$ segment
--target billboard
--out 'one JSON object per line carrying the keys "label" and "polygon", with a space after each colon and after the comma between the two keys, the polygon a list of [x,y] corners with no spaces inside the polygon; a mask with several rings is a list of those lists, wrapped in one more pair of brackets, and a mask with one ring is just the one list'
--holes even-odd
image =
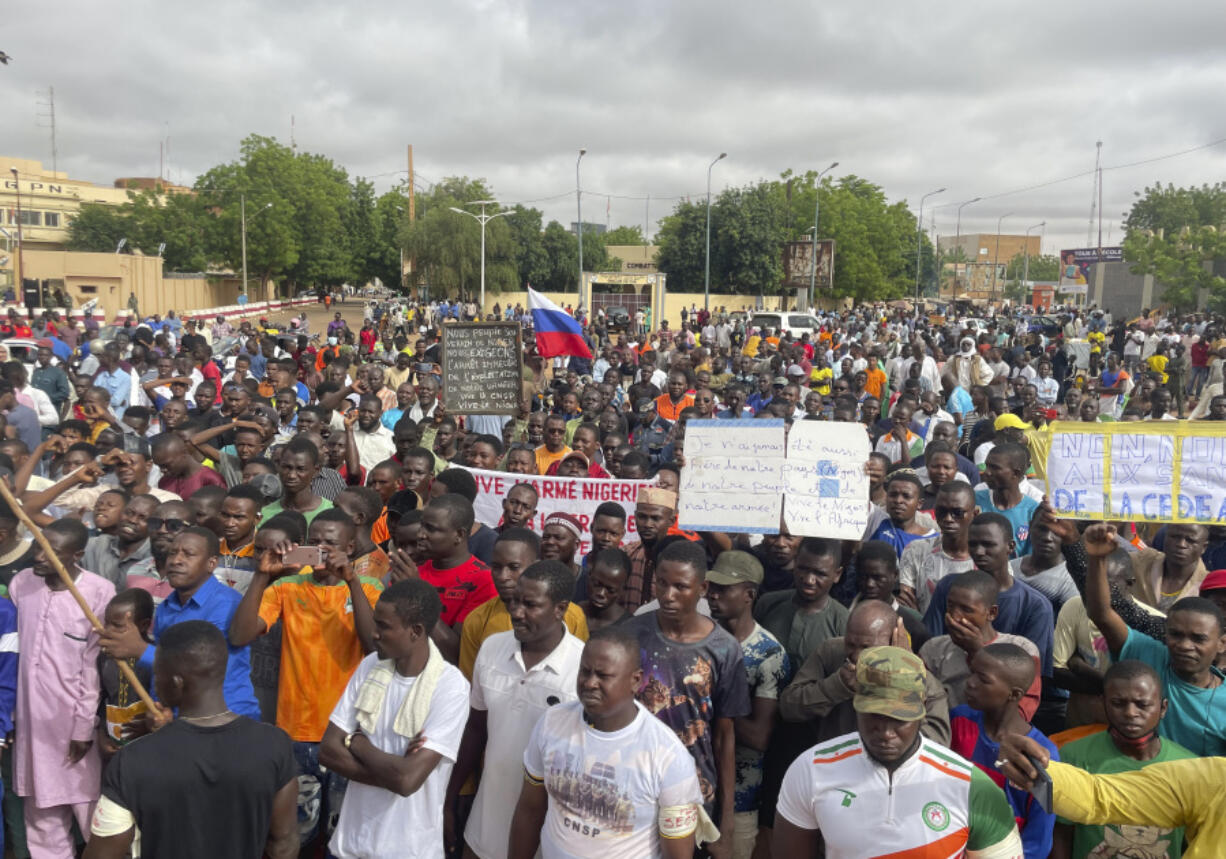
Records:
{"label": "billboard", "polygon": [[[807,289],[813,276],[813,241],[797,241],[785,243],[783,249],[784,287],[796,289]],[[817,241],[818,260],[815,278],[815,286],[820,289],[832,289],[833,282],[834,239],[826,239]]]}
{"label": "billboard", "polygon": [[[1097,262],[1123,262],[1123,247],[1116,247],[1090,248],[1062,250],[1060,254],[1061,267],[1060,272],[1060,285],[1084,285],[1089,283],[1090,267]],[[1071,293],[1075,290],[1065,290],[1060,291]]]}

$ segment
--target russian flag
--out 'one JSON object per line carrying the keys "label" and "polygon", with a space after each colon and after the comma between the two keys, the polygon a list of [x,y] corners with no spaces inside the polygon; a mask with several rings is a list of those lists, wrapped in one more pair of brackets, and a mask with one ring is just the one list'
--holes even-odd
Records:
{"label": "russian flag", "polygon": [[542,294],[528,286],[528,306],[532,315],[538,354],[542,357],[577,356],[592,359],[593,355],[587,343],[583,338],[581,326],[577,320]]}

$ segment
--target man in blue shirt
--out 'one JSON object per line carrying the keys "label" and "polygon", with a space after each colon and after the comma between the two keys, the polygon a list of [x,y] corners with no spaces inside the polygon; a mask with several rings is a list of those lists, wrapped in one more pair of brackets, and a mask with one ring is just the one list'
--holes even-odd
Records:
{"label": "man in blue shirt", "polygon": [[132,379],[130,371],[124,367],[120,359],[118,347],[113,341],[105,345],[101,354],[97,356],[100,368],[93,377],[93,384],[109,392],[111,409],[117,419],[121,419],[130,402],[132,387]]}
{"label": "man in blue shirt", "polygon": [[[154,642],[170,627],[184,621],[203,620],[212,623],[229,639],[229,627],[241,598],[240,594],[216,579],[212,573],[219,560],[219,540],[215,533],[200,527],[190,527],[182,530],[173,540],[165,566],[165,579],[175,590],[156,610],[153,629]],[[248,646],[238,647],[230,646],[224,685],[225,704],[232,712],[260,720],[260,709],[253,690]],[[134,625],[129,624],[122,633],[104,632],[100,641],[103,652],[116,659],[136,658],[151,670],[156,647],[146,642]]]}
{"label": "man in blue shirt", "polygon": [[1014,545],[1012,557],[1017,558],[1030,553],[1029,524],[1040,503],[1021,492],[1021,483],[1029,466],[1029,455],[1025,447],[1009,442],[1003,442],[996,445],[987,456],[983,475],[984,481],[988,488],[976,491],[976,502],[981,511],[987,513],[998,513],[1010,522],[1013,530],[1011,535]]}
{"label": "man in blue shirt", "polygon": [[1165,643],[1129,628],[1111,605],[1111,595],[1106,572],[1106,559],[1117,546],[1115,530],[1108,524],[1093,524],[1082,535],[1088,559],[1085,606],[1089,618],[1100,631],[1114,659],[1137,659],[1153,668],[1166,688],[1169,705],[1158,726],[1158,734],[1201,756],[1226,756],[1226,675],[1214,665],[1226,644],[1222,613],[1213,602],[1202,597],[1188,597],[1178,600],[1170,609],[1166,618]]}

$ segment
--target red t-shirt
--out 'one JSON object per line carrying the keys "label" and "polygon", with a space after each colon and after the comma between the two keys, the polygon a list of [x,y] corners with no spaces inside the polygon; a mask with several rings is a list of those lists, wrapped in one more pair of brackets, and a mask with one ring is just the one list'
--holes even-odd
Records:
{"label": "red t-shirt", "polygon": [[185,500],[201,488],[210,485],[215,485],[226,489],[226,483],[219,473],[209,467],[203,466],[194,474],[186,478],[175,478],[164,476],[160,479],[158,485],[160,489],[177,494]]}
{"label": "red t-shirt", "polygon": [[497,596],[488,565],[471,555],[465,563],[446,569],[436,569],[432,561],[428,561],[419,567],[419,577],[437,588],[443,606],[442,620],[450,626],[463,621],[476,607]]}

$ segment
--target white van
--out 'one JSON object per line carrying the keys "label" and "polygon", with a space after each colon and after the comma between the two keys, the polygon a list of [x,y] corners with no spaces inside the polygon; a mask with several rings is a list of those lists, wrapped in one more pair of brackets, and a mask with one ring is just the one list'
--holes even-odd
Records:
{"label": "white van", "polygon": [[752,314],[749,325],[760,330],[771,328],[777,336],[789,332],[794,339],[799,340],[803,334],[808,333],[811,339],[817,335],[821,325],[820,320],[809,314],[801,312],[776,312],[760,311]]}

